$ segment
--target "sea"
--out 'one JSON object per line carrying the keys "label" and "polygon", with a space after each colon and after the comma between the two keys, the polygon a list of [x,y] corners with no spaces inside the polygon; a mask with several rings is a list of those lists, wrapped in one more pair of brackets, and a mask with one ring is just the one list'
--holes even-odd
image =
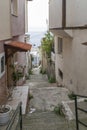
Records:
{"label": "sea", "polygon": [[41,39],[46,35],[44,34],[48,31],[31,31],[26,34],[30,35],[30,40],[29,41],[31,45],[32,43],[32,47],[36,47],[36,48],[40,46],[41,44]]}
{"label": "sea", "polygon": [[41,61],[40,55],[39,55],[37,50],[39,49],[37,48],[41,46],[41,41],[42,39],[45,35],[47,31],[31,31],[26,34],[28,34],[30,38],[29,39],[29,43],[32,44],[32,48],[30,53],[33,55],[33,59],[32,64],[33,67],[37,67],[39,65],[40,59]]}

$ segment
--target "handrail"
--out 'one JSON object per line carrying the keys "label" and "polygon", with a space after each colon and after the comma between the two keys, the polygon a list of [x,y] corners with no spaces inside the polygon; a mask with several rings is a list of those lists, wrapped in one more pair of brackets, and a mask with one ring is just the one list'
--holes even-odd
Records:
{"label": "handrail", "polygon": [[19,113],[19,117],[18,122],[16,126],[17,126],[19,122],[20,124],[20,130],[22,130],[22,102],[20,102],[17,107],[13,114],[11,119],[10,120],[6,129],[7,130],[11,130],[12,127],[14,123],[14,121],[18,113]]}
{"label": "handrail", "polygon": [[74,97],[75,101],[75,106],[76,118],[76,130],[79,130],[79,124],[84,125],[82,126],[87,127],[87,124],[86,124],[82,122],[78,119],[78,110],[79,110],[83,112],[87,113],[87,110],[82,109],[84,108],[79,108],[78,106],[77,97],[87,98],[87,96],[78,95],[74,95],[75,99]]}
{"label": "handrail", "polygon": [[87,96],[81,95],[79,95],[73,94],[77,97],[87,98]]}

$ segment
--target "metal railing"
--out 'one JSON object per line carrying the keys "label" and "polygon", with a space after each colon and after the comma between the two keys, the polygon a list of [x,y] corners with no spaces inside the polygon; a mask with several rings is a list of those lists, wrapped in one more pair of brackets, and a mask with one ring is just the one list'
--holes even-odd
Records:
{"label": "metal railing", "polygon": [[[15,130],[17,130],[18,124],[20,129],[21,130],[22,130],[22,102],[20,102],[17,107],[12,116],[9,122],[8,123],[6,130],[12,130],[13,124],[14,126],[15,119],[18,120],[17,121],[16,125],[14,129]],[[17,116],[18,113],[18,118],[17,119],[16,119]]]}
{"label": "metal railing", "polygon": [[80,121],[78,115],[79,117],[78,110],[83,112],[86,113],[87,113],[87,110],[85,110],[82,108],[78,107],[77,97],[78,99],[78,97],[83,98],[87,98],[87,96],[77,95],[75,95],[75,106],[76,118],[76,130],[81,130],[79,128],[79,124],[84,125],[82,126],[87,127],[87,124],[83,123],[85,122]]}

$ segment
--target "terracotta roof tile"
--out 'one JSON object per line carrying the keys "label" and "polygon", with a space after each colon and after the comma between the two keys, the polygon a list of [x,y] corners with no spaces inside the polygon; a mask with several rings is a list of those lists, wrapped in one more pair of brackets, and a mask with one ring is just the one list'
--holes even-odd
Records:
{"label": "terracotta roof tile", "polygon": [[18,51],[25,51],[25,52],[29,50],[31,50],[32,45],[27,43],[17,41],[13,41],[9,43],[5,43],[4,45],[6,46],[4,47],[16,49]]}

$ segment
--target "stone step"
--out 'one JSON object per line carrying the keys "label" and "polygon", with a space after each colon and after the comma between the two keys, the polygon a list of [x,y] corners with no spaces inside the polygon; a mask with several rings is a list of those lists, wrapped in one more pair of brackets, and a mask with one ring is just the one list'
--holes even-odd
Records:
{"label": "stone step", "polygon": [[59,117],[53,112],[36,112],[31,114],[30,113],[26,115],[25,119],[29,119],[27,118],[32,119],[42,119],[40,118],[47,119],[52,118],[52,120],[55,119],[53,120],[62,121],[60,120],[65,121],[65,118],[60,116]]}
{"label": "stone step", "polygon": [[31,81],[38,81],[39,80],[44,81],[48,81],[47,75],[43,75],[39,74],[41,75],[31,75],[30,78]]}
{"label": "stone step", "polygon": [[34,83],[31,82],[29,83],[30,89],[33,89],[38,88],[36,89],[41,88],[45,88],[48,87],[46,88],[53,87],[57,87],[57,85],[56,84],[52,84],[45,82],[32,82]]}
{"label": "stone step", "polygon": [[[65,119],[64,117],[58,116],[53,112],[52,111],[54,106],[55,106],[62,101],[67,101],[69,100],[67,94],[68,96],[68,91],[64,89],[66,88],[57,87],[56,84],[50,84],[46,75],[39,74],[39,72],[38,68],[34,68],[36,69],[33,69],[33,75],[30,75],[30,79],[26,81],[26,85],[29,86],[31,94],[35,95],[34,96],[30,103],[29,111],[31,107],[36,109],[36,111],[32,113],[28,113],[27,115],[23,116],[23,130],[76,130],[76,124],[74,119],[71,121]],[[87,130],[87,129],[80,125],[80,130]],[[73,105],[69,106],[72,107],[72,106]],[[83,119],[84,121],[86,120],[84,119]]]}
{"label": "stone step", "polygon": [[36,113],[28,114],[24,117],[23,118],[23,130],[74,130],[73,124],[72,126],[70,126],[65,118],[61,116],[57,116],[54,112],[34,112]]}
{"label": "stone step", "polygon": [[44,86],[49,86],[51,84],[49,82],[45,81],[33,81],[35,82],[31,81],[28,80],[28,82],[27,80],[25,84],[28,84],[30,86],[34,85],[32,86],[36,85],[34,86],[41,86],[39,85]]}
{"label": "stone step", "polygon": [[55,126],[55,125],[54,123],[54,127],[51,123],[48,127],[48,125],[43,126],[42,124],[41,126],[35,125],[34,127],[30,126],[32,127],[28,126],[24,126],[23,129],[24,130],[77,130],[75,129],[66,127],[68,126],[62,125]]}

